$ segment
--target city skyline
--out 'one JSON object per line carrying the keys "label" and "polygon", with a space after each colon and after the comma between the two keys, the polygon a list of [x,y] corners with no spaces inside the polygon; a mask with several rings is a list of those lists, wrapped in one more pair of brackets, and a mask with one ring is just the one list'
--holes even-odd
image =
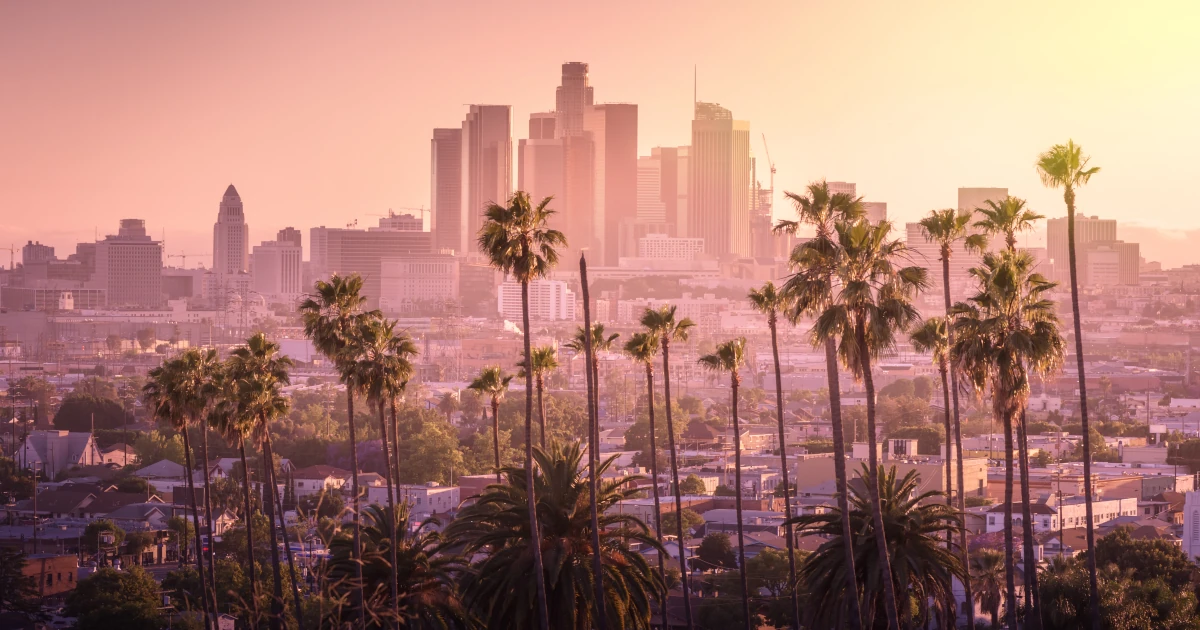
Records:
{"label": "city skyline", "polygon": [[[405,18],[412,25],[442,17],[436,8],[417,16],[398,8],[373,7],[331,18],[364,27],[362,45],[327,36],[328,55],[305,54],[299,71],[282,60],[303,53],[300,43],[315,27],[315,10],[280,17],[246,7],[221,20],[230,41],[244,41],[270,17],[273,47],[253,46],[236,55],[194,46],[213,16],[188,26],[186,9],[130,5],[96,13],[23,6],[0,9],[6,24],[22,25],[0,45],[5,58],[23,60],[10,74],[25,98],[0,103],[0,113],[15,123],[1,180],[12,208],[41,208],[0,219],[0,243],[39,240],[64,251],[126,217],[144,217],[154,238],[166,237],[166,254],[201,251],[211,235],[195,215],[210,215],[214,188],[234,182],[246,200],[251,244],[270,239],[279,228],[339,225],[391,208],[430,207],[429,130],[461,122],[469,102],[510,104],[516,130],[523,130],[530,113],[552,110],[562,62],[588,62],[598,102],[627,102],[639,105],[638,156],[649,155],[652,147],[688,144],[693,68],[698,67],[700,100],[718,102],[751,124],[751,152],[765,159],[760,133],[770,142],[778,190],[797,190],[816,178],[856,182],[864,198],[885,201],[896,223],[913,220],[934,207],[951,207],[958,187],[1003,186],[1051,218],[1061,214],[1058,197],[1038,184],[1031,164],[1039,149],[1068,135],[1085,144],[1106,173],[1080,200],[1080,211],[1132,224],[1123,232],[1171,266],[1196,261],[1174,241],[1200,234],[1200,222],[1181,223],[1172,235],[1147,229],[1170,226],[1188,205],[1183,153],[1196,130],[1185,118],[1197,105],[1192,73],[1174,71],[1197,45],[1183,35],[1196,21],[1196,9],[1180,4],[1170,15],[1103,5],[1075,16],[1020,4],[999,15],[978,7],[957,7],[928,17],[920,9],[885,7],[854,14],[856,35],[894,42],[886,61],[857,52],[833,58],[819,54],[827,32],[802,42],[786,36],[775,24],[847,17],[852,8],[774,6],[746,9],[746,34],[763,48],[749,53],[727,45],[718,54],[682,44],[688,38],[715,36],[721,21],[713,6],[700,4],[686,12],[662,7],[639,8],[630,36],[646,35],[655,19],[672,22],[679,32],[659,33],[657,63],[644,65],[603,45],[625,22],[605,17],[571,41],[556,33],[550,46],[515,45],[473,65],[461,63],[483,46],[472,38],[486,19],[497,25],[528,18],[527,11],[482,11],[461,31],[431,42],[416,28],[415,43],[378,49],[395,26],[383,18]],[[814,60],[820,60],[832,103],[801,102],[805,79]],[[1096,62],[1069,77],[1059,77],[1043,62],[1047,55],[1068,54]],[[1019,24],[1034,44],[1027,52],[1004,47],[1003,34]],[[408,46],[427,45],[442,56],[414,69],[405,55]],[[78,45],[45,49],[48,28],[80,34]],[[420,98],[395,100],[387,95],[423,79],[430,81]],[[82,99],[71,97],[106,76],[110,88]],[[1118,118],[1139,120],[1139,134],[1127,134],[1110,123]],[[394,77],[376,91],[369,78],[395,69]],[[1060,23],[1075,24],[1053,42],[1045,35]],[[136,55],[151,46],[158,52],[153,60]],[[194,89],[213,93],[190,103]],[[163,79],[167,63],[180,78]],[[907,24],[903,35],[887,21]],[[341,63],[362,67],[342,74]]]}

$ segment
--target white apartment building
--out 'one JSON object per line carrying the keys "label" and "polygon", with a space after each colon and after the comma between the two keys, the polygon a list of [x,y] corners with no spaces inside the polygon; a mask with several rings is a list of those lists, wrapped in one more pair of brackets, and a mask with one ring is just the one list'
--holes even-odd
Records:
{"label": "white apartment building", "polygon": [[380,295],[379,308],[387,313],[408,313],[422,303],[444,302],[457,299],[460,291],[460,269],[458,261],[454,256],[445,253],[381,259]]}
{"label": "white apartment building", "polygon": [[[460,488],[456,486],[443,486],[435,482],[429,482],[425,484],[401,484],[396,489],[396,498],[398,503],[405,503],[409,506],[411,518],[418,522],[432,516],[441,516],[457,510],[460,502]],[[386,504],[387,498],[387,487],[367,487],[367,498],[369,503]]]}
{"label": "white apartment building", "polygon": [[645,259],[664,259],[693,260],[703,251],[704,243],[703,238],[687,238],[671,237],[666,234],[648,234],[638,240],[638,257]]}
{"label": "white apartment building", "polygon": [[[538,279],[529,284],[530,320],[553,321],[574,321],[576,317],[576,305],[575,294],[568,287],[565,281]],[[502,284],[497,291],[498,313],[508,320],[518,322],[522,320],[522,308],[521,287],[519,283],[510,280]]]}
{"label": "white apartment building", "polygon": [[[1084,527],[1087,522],[1085,501],[1083,497],[1075,496],[1065,499],[1060,507],[1054,497],[1047,503],[1032,503],[1030,507],[1034,533],[1057,531],[1060,527],[1059,519],[1062,519],[1061,528]],[[1139,516],[1137,498],[1113,498],[1093,500],[1093,529],[1107,522],[1121,516]],[[1000,503],[990,508],[987,515],[986,529],[988,533],[1004,530],[1004,505]],[[1023,523],[1021,503],[1013,503],[1013,530],[1019,529]]]}
{"label": "white apartment building", "polygon": [[1183,550],[1189,558],[1194,558],[1200,555],[1200,492],[1186,492],[1184,507],[1184,523],[1181,536]]}
{"label": "white apartment building", "polygon": [[253,248],[253,270],[251,275],[253,290],[271,300],[289,300],[297,297],[303,292],[302,279],[302,247],[293,242],[276,240],[263,242]]}

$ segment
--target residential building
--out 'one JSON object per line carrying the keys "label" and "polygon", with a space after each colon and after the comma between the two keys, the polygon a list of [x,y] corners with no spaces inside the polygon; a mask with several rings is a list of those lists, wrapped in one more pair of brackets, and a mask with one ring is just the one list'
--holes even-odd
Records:
{"label": "residential building", "polygon": [[242,200],[234,185],[230,184],[225,191],[219,206],[218,217],[213,229],[213,272],[220,274],[228,274],[248,272],[249,230],[245,220]]}
{"label": "residential building", "polygon": [[[406,503],[409,507],[411,517],[418,521],[433,516],[444,516],[458,510],[461,495],[459,486],[443,486],[435,482],[430,482],[425,484],[400,484],[395,490],[397,503]],[[367,501],[386,505],[387,487],[370,487],[367,492]]]}
{"label": "residential building", "polygon": [[703,239],[706,253],[719,257],[750,255],[750,219],[749,210],[750,176],[749,122],[734,120],[731,112],[717,104],[698,102],[695,106],[695,115],[692,126],[688,204],[688,231],[684,235]]}
{"label": "residential building", "polygon": [[350,472],[336,467],[325,465],[315,465],[304,468],[297,469],[290,474],[294,487],[294,494],[298,499],[309,495],[318,494],[324,490],[339,490],[346,484],[350,477]]}
{"label": "residential building", "polygon": [[29,433],[17,457],[27,468],[44,471],[47,476],[52,479],[59,473],[73,466],[94,465],[102,463],[103,457],[91,433],[50,430],[36,430]]}
{"label": "residential building", "polygon": [[[1083,527],[1087,524],[1085,499],[1080,496],[1067,497],[1060,505],[1054,495],[1050,495],[1047,501],[1031,503],[1030,509],[1034,532],[1039,533],[1055,531],[1061,528]],[[1097,528],[1107,522],[1120,517],[1139,517],[1138,500],[1135,498],[1103,498],[1093,500],[1093,528]],[[990,533],[1004,530],[1004,504],[996,504],[987,511],[986,531]],[[1013,504],[1013,528],[1019,530],[1023,525],[1023,509],[1021,504]]]}
{"label": "residential building", "polygon": [[454,248],[456,252],[466,253],[474,250],[474,239],[482,224],[482,212],[489,203],[505,204],[512,194],[512,120],[511,105],[470,105],[461,128],[461,188],[460,223],[465,229],[459,229],[459,245]]}
{"label": "residential building", "polygon": [[431,229],[433,233],[435,250],[450,250],[463,253],[462,235],[464,228],[462,208],[463,163],[462,156],[462,128],[434,128],[431,143]]}

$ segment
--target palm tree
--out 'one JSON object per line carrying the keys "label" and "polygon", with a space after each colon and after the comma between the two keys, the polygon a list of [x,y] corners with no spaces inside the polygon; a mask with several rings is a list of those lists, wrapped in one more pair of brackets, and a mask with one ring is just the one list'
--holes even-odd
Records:
{"label": "palm tree", "polygon": [[452,414],[460,409],[460,402],[457,392],[446,391],[441,395],[437,406],[438,410],[445,414],[448,424],[451,420]]}
{"label": "palm tree", "polygon": [[[779,449],[783,486],[786,490],[784,505],[786,522],[792,518],[789,474],[783,413],[784,409],[780,360],[779,355],[777,330],[778,326],[778,316],[781,311],[787,313],[792,307],[792,299],[778,290],[772,282],[768,281],[760,288],[752,289],[748,296],[753,308],[767,316],[767,322],[771,336],[773,361],[775,377]],[[794,534],[792,525],[788,523],[786,533],[789,564],[789,581],[792,586],[791,599],[793,619],[793,628],[798,629],[800,616],[799,598],[796,586],[796,569],[794,547]]]}
{"label": "palm tree", "polygon": [[[1017,233],[1033,229],[1036,221],[1045,217],[1027,208],[1024,200],[1012,196],[1008,196],[999,202],[988,200],[985,207],[975,210],[984,217],[974,224],[987,239],[999,235],[1003,237],[1006,251],[1016,252]],[[1030,506],[1029,475],[1029,460],[1026,416],[1023,411],[1018,418],[1016,429],[1017,456],[1021,478],[1021,486],[1023,549],[1025,566],[1035,566],[1033,523]],[[1030,627],[1040,625],[1040,605],[1036,570],[1028,574],[1028,584],[1024,591],[1025,603]]]}
{"label": "palm tree", "polygon": [[245,402],[245,412],[254,420],[249,432],[260,446],[266,495],[264,502],[270,527],[269,534],[272,556],[274,591],[270,620],[272,624],[281,623],[284,607],[277,527],[283,534],[293,589],[293,596],[298,624],[301,618],[301,607],[298,586],[298,574],[295,569],[279,498],[271,440],[271,425],[280,418],[286,416],[290,408],[290,400],[279,390],[290,383],[289,369],[294,365],[291,359],[279,354],[280,347],[278,343],[268,340],[264,334],[258,333],[247,340],[246,344],[235,349],[229,358],[230,372],[246,376],[238,381],[239,397]]}
{"label": "palm tree", "polygon": [[[1091,449],[1087,403],[1086,377],[1079,304],[1075,231],[1076,189],[1086,185],[1092,176],[1100,171],[1100,167],[1088,167],[1090,157],[1082,155],[1082,148],[1070,140],[1064,145],[1056,145],[1038,157],[1036,168],[1044,185],[1053,188],[1062,188],[1064,201],[1067,209],[1069,275],[1071,288],[1072,312],[1078,375],[1081,419],[1083,438],[1084,489],[1086,518],[1088,523],[1094,523],[1092,501],[1093,495],[1091,471]],[[1100,614],[1094,533],[1089,526],[1086,533],[1089,580],[1089,602],[1094,630],[1100,630]]]}
{"label": "palm tree", "polygon": [[[446,541],[436,529],[441,525],[434,517],[415,524],[406,504],[400,504],[394,525],[389,525],[389,517],[379,506],[365,507],[363,537],[365,541],[363,558],[367,616],[371,619],[367,628],[383,628],[390,622],[397,622],[399,627],[438,630],[455,630],[474,627],[458,593],[456,577],[464,568],[461,557],[445,552]],[[326,577],[333,585],[334,595],[348,595],[355,572],[351,536],[339,535],[329,543],[330,556]],[[339,607],[334,610],[332,622],[338,627],[350,625],[359,618],[359,612],[352,607]],[[393,587],[398,587],[398,600],[388,598]],[[393,546],[392,539],[400,541]]]}
{"label": "palm tree", "polygon": [[[521,285],[523,318],[524,364],[532,367],[531,331],[529,307],[529,283],[545,276],[558,262],[558,247],[566,246],[566,239],[562,232],[548,227],[549,220],[555,212],[548,207],[552,197],[547,197],[535,206],[526,192],[518,191],[509,199],[507,207],[492,203],[484,211],[485,219],[478,236],[478,246],[494,267],[512,276]],[[532,427],[533,403],[533,370],[526,370],[525,445],[528,493],[534,496]],[[541,549],[539,545],[533,545],[533,551],[539,597],[539,624],[542,630],[548,630],[548,618]],[[536,534],[538,525],[534,501],[530,501],[529,506],[530,530]]]}
{"label": "palm tree", "polygon": [[749,602],[749,591],[745,561],[743,514],[743,487],[741,475],[741,452],[740,425],[738,411],[738,390],[741,382],[740,369],[745,365],[745,338],[737,338],[719,344],[713,353],[701,356],[698,361],[705,369],[717,373],[726,373],[730,374],[731,394],[731,414],[733,421],[735,468],[735,503],[737,524],[739,577],[741,583],[744,628],[751,629],[751,620]]}
{"label": "palm tree", "polygon": [[952,313],[955,342],[951,349],[951,359],[979,393],[990,388],[994,417],[1003,423],[1006,443],[1005,529],[1007,585],[1006,613],[1011,627],[1016,627],[1016,595],[1012,548],[1013,442],[1013,422],[1024,410],[1029,394],[1029,373],[1046,374],[1060,367],[1064,354],[1064,343],[1060,335],[1053,302],[1045,297],[1056,285],[1034,272],[1034,260],[1028,253],[1004,251],[998,254],[985,254],[980,266],[971,270],[979,285],[979,292],[967,301],[956,304]]}
{"label": "palm tree", "polygon": [[[980,235],[968,235],[972,212],[960,212],[952,208],[933,210],[918,223],[926,240],[939,244],[939,258],[941,262],[944,305],[946,317],[950,315],[952,304],[950,288],[950,259],[957,243],[963,240],[967,249],[981,250],[987,247]],[[955,452],[957,466],[958,510],[965,513],[965,483],[963,467],[963,452],[958,398],[959,390],[957,372],[948,369],[949,379],[943,374],[944,397],[948,396],[945,407],[947,431],[947,492],[951,487],[949,472],[951,464],[950,441],[950,414],[952,409]],[[960,531],[960,544],[961,561],[965,564],[967,559],[966,529]],[[972,601],[971,575],[964,574],[964,592],[967,600]],[[952,345],[953,329],[945,329],[946,318],[942,323],[946,347]],[[974,630],[975,620],[973,607],[968,608],[968,630]],[[933,331],[928,331],[925,341],[935,342],[937,338]],[[936,350],[936,346],[927,345],[928,350]]]}
{"label": "palm tree", "polygon": [[[899,263],[907,256],[905,244],[888,238],[891,226],[886,220],[876,224],[861,220],[854,223],[839,223],[835,226],[837,234],[837,253],[834,257],[833,275],[839,288],[818,316],[813,333],[819,340],[836,339],[843,362],[865,386],[868,442],[868,488],[872,495],[876,529],[883,529],[882,514],[877,500],[879,491],[875,393],[872,371],[872,359],[894,346],[897,333],[907,330],[919,317],[912,301],[917,291],[925,286],[925,269],[918,267],[900,267]],[[885,609],[890,630],[899,630],[899,617],[895,593],[891,586],[891,571],[885,570],[881,573]],[[789,280],[800,305],[815,298],[807,292],[805,276],[798,274]],[[879,561],[887,569],[889,555],[884,538],[876,537]],[[818,290],[826,280],[816,279]],[[815,243],[811,241],[800,248],[807,249]]]}
{"label": "palm tree", "polygon": [[[619,337],[618,333],[608,334],[603,323],[593,323],[591,327],[591,342],[592,346],[590,364],[587,368],[592,387],[590,391],[589,403],[598,419],[599,392],[599,358],[598,353],[602,351],[609,352]],[[578,327],[574,336],[564,346],[578,354],[587,355],[586,348],[586,342],[587,330],[583,327]],[[589,438],[598,441],[598,421],[589,429],[593,435]],[[589,459],[598,458],[598,453],[589,453]]]}
{"label": "palm tree", "polygon": [[[614,509],[619,502],[634,496],[636,476],[604,481],[598,490],[600,554],[604,573],[604,592],[599,600],[594,593],[594,574],[590,565],[594,554],[590,509],[591,484],[584,474],[579,443],[563,444],[552,440],[548,450],[535,449],[538,465],[535,469],[536,498],[545,556],[555,561],[546,586],[552,628],[596,628],[600,608],[622,628],[650,628],[651,600],[664,588],[660,578],[641,554],[631,549],[634,543],[663,551],[646,525],[637,518]],[[488,629],[529,628],[538,616],[536,592],[531,586],[529,574],[536,569],[531,551],[535,539],[526,521],[529,498],[524,468],[505,467],[505,483],[490,486],[474,505],[464,508],[447,529],[447,537],[463,547],[465,555],[480,555],[463,581],[464,601]],[[613,463],[612,457],[599,464],[601,477]]]}
{"label": "palm tree", "polygon": [[[652,332],[639,332],[632,335],[624,347],[625,352],[636,362],[644,365],[646,372],[647,400],[648,407],[651,486],[654,502],[654,521],[653,526],[656,536],[656,541],[662,546],[662,518],[657,458],[656,431],[654,401],[654,361],[659,349],[659,338]],[[660,596],[659,606],[663,628],[667,627],[666,595],[664,591]],[[665,554],[659,552],[658,561],[659,580],[665,585]]]}
{"label": "palm tree", "polygon": [[[546,410],[544,400],[545,377],[559,367],[557,359],[557,349],[553,346],[547,345],[533,348],[532,357],[533,371],[537,395],[537,404],[539,408],[540,444],[545,449],[546,441]],[[525,362],[521,362],[516,366],[519,368],[518,377],[525,377]]]}
{"label": "palm tree", "polygon": [[[658,338],[663,357],[664,400],[666,412],[668,444],[676,515],[682,514],[682,503],[679,474],[679,469],[675,437],[670,389],[670,374],[669,353],[671,341],[687,342],[690,330],[696,325],[688,318],[676,319],[676,306],[663,306],[657,309],[646,309],[639,322],[647,331]],[[683,535],[683,518],[676,518],[677,545],[679,556],[682,589],[684,598],[685,620],[688,630],[693,629],[693,614],[686,556],[686,540]]]}
{"label": "palm tree", "polygon": [[258,588],[254,550],[253,505],[251,490],[252,481],[246,453],[246,442],[250,438],[257,420],[257,411],[254,407],[255,399],[254,387],[247,382],[254,379],[256,374],[243,372],[247,365],[229,359],[221,370],[221,401],[210,416],[210,425],[221,434],[229,445],[238,449],[244,477],[242,481],[248,564],[248,579],[251,590],[251,619],[248,627],[257,627],[261,616],[258,607]]}
{"label": "palm tree", "polygon": [[[860,584],[868,627],[874,626],[874,619],[884,611],[888,585],[894,588],[893,596],[903,601],[904,628],[922,627],[929,617],[928,600],[937,605],[951,598],[952,578],[963,578],[963,567],[955,553],[940,543],[939,534],[947,528],[962,529],[961,516],[950,506],[933,500],[941,493],[934,491],[918,493],[920,481],[917,471],[910,471],[900,479],[893,467],[880,474],[878,491],[867,493],[856,484],[851,486],[852,506],[849,516],[853,530],[859,533],[850,545],[857,559],[855,583]],[[846,605],[854,598],[847,595],[844,574],[848,569],[842,559],[846,545],[842,530],[843,511],[834,508],[829,513],[798,516],[792,519],[803,535],[816,535],[827,539],[806,560],[800,570],[800,579],[817,605],[808,607],[809,627],[841,627],[854,607]],[[891,563],[883,563],[874,551],[880,530],[884,532],[885,544],[894,554]],[[877,510],[883,514],[882,530],[874,514]],[[860,478],[870,479],[870,471],[864,467]],[[884,579],[884,571],[890,571],[892,579]]]}
{"label": "palm tree", "polygon": [[998,620],[1000,607],[1003,601],[1003,595],[1005,580],[1005,563],[1004,554],[998,551],[987,549],[983,549],[970,557],[970,574],[978,588],[973,601],[978,601],[981,606],[990,613],[992,628],[999,628]]}
{"label": "palm tree", "polygon": [[[794,235],[802,225],[812,226],[816,233],[812,240],[792,252],[789,263],[800,282],[789,281],[783,288],[783,293],[795,299],[797,285],[804,285],[808,292],[804,301],[796,300],[790,315],[793,321],[805,315],[816,315],[832,298],[834,287],[833,269],[837,254],[834,225],[840,221],[854,220],[866,214],[861,199],[844,193],[832,193],[825,181],[811,183],[807,188],[807,194],[785,193],[786,197],[792,201],[798,216],[798,221],[778,221],[774,232]],[[839,507],[843,513],[849,513],[845,442],[841,411],[837,352],[834,339],[830,338],[813,342],[824,344],[834,451],[835,476]],[[854,557],[850,547],[846,547],[844,561],[849,569],[845,575],[848,593],[857,592],[854,582]],[[861,616],[855,607],[847,618],[848,627],[858,630],[863,628]],[[845,521],[843,534],[847,540],[852,538],[850,523]]]}
{"label": "palm tree", "polygon": [[499,366],[485,367],[479,375],[468,385],[468,389],[476,392],[481,396],[485,396],[490,400],[492,412],[492,423],[496,472],[498,483],[500,479],[501,469],[498,418],[499,404],[506,394],[513,376],[504,374]]}
{"label": "palm tree", "polygon": [[[147,383],[143,388],[143,396],[147,406],[153,409],[156,417],[168,423],[183,436],[188,495],[192,516],[195,536],[197,572],[202,586],[202,595],[206,627],[211,627],[217,613],[216,594],[211,581],[206,576],[198,506],[195,498],[194,471],[189,433],[190,426],[199,422],[210,402],[211,376],[217,362],[215,350],[188,349],[175,359],[165,362],[162,366],[149,370]],[[206,517],[208,523],[212,522],[210,517]]]}
{"label": "palm tree", "polygon": [[[306,336],[313,342],[315,348],[332,361],[341,373],[355,358],[356,349],[353,338],[364,319],[381,316],[377,311],[364,312],[366,298],[361,293],[363,282],[361,277],[356,274],[344,277],[334,273],[328,281],[317,281],[314,286],[314,293],[299,306]],[[352,472],[351,489],[355,504],[352,510],[355,557],[360,558],[360,536],[357,438],[354,414],[354,386],[346,382],[348,430]],[[365,625],[365,619],[360,619],[360,625]],[[360,590],[357,596],[361,599],[363,594]],[[357,580],[361,584],[361,574]]]}
{"label": "palm tree", "polygon": [[[392,451],[389,444],[390,435],[386,418],[386,410],[393,393],[402,389],[398,378],[406,378],[404,360],[392,351],[397,338],[394,321],[371,318],[363,322],[357,334],[359,352],[356,360],[348,364],[352,373],[346,382],[360,383],[369,405],[374,405],[378,415],[382,448],[385,464],[388,514],[392,516],[387,522],[394,522],[396,514]],[[393,581],[390,601],[398,607],[397,584]],[[395,546],[390,546],[390,552],[395,553]],[[390,560],[394,566],[396,560],[394,556]]]}

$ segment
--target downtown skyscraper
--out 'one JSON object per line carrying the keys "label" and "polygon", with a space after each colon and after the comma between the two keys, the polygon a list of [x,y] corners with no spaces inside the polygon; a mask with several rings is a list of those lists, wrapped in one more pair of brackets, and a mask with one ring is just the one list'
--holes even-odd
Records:
{"label": "downtown skyscraper", "polygon": [[219,205],[218,216],[213,229],[213,271],[218,274],[234,274],[248,271],[249,239],[249,230],[245,220],[243,204],[239,194],[234,185],[230,184],[226,190]]}
{"label": "downtown skyscraper", "polygon": [[431,227],[435,250],[450,250],[461,251],[461,234],[463,230],[462,195],[463,178],[462,141],[462,128],[434,128],[431,143]]}
{"label": "downtown skyscraper", "polygon": [[461,127],[461,190],[460,225],[457,231],[458,245],[455,249],[460,255],[474,252],[475,239],[482,225],[484,209],[491,203],[506,204],[513,191],[512,166],[512,113],[510,105],[471,105]]}
{"label": "downtown skyscraper", "polygon": [[731,112],[717,104],[697,102],[692,127],[688,205],[688,236],[704,239],[705,253],[719,257],[742,257],[750,255],[750,151],[748,122],[734,120]]}

